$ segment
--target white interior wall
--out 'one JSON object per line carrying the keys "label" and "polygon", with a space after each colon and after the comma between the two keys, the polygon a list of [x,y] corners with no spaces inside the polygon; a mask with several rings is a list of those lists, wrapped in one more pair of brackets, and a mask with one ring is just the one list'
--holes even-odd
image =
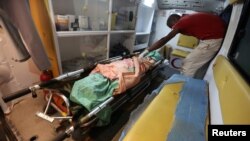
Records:
{"label": "white interior wall", "polygon": [[[175,10],[159,10],[159,8],[156,12],[156,20],[155,31],[155,35],[152,36],[153,39],[150,40],[153,41],[149,44],[151,45],[160,39],[168,34],[171,30],[166,24],[166,22],[169,16],[173,13],[175,13]],[[179,34],[166,43],[167,44],[173,47],[173,49],[181,49],[186,51],[190,51],[193,49],[185,48],[181,47],[177,45],[178,39],[179,38]],[[185,14],[190,14],[195,12],[196,11],[186,10],[180,10],[185,12]]]}
{"label": "white interior wall", "polygon": [[[210,105],[210,110],[211,124],[223,124],[223,122],[221,112],[220,106],[218,91],[214,80],[213,75],[212,67],[215,60],[214,59],[212,63],[211,63],[205,76],[204,79],[205,80],[209,82],[209,91],[210,97],[209,95]],[[227,57],[228,52],[234,37],[235,32],[239,21],[243,6],[243,4],[234,4],[233,6],[233,10],[232,12],[230,21],[226,35],[220,51],[218,54],[218,55],[222,55]]]}

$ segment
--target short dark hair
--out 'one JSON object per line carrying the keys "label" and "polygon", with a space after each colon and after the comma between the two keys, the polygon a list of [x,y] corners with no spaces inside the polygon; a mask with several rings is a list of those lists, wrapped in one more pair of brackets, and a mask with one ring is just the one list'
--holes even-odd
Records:
{"label": "short dark hair", "polygon": [[175,20],[180,18],[181,16],[177,14],[171,14],[168,19],[167,22],[167,26],[171,28],[172,25]]}

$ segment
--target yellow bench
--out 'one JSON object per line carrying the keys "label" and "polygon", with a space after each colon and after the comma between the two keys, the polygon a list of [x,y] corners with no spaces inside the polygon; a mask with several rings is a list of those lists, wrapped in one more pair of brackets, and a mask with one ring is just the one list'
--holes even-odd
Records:
{"label": "yellow bench", "polygon": [[[179,93],[182,87],[183,83],[176,83],[174,84],[169,84],[165,85],[158,95],[154,99],[143,113],[138,119],[133,126],[125,136],[123,141],[165,141],[172,127],[175,111],[179,98]],[[219,92],[220,102],[223,120],[225,124],[250,124],[250,90],[249,86],[242,78],[232,65],[228,61],[224,56],[218,56],[214,64],[213,68],[214,78]]]}
{"label": "yellow bench", "polygon": [[218,56],[216,61],[213,67],[214,78],[218,89],[222,115],[223,120],[224,124],[250,124],[250,88],[248,84],[230,63],[226,58],[222,56]]}
{"label": "yellow bench", "polygon": [[165,141],[168,133],[170,131],[172,123],[174,119],[174,115],[175,111],[179,98],[179,93],[182,87],[183,83],[174,83],[176,84],[171,84],[165,85],[161,91],[158,95],[150,104],[148,107],[130,130],[124,139],[124,141]]}
{"label": "yellow bench", "polygon": [[177,44],[179,46],[180,46],[193,49],[198,45],[199,41],[196,37],[184,35],[182,34],[180,34]]}
{"label": "yellow bench", "polygon": [[181,50],[179,49],[174,49],[171,54],[173,56],[181,57],[182,58],[186,58],[186,56],[191,52]]}

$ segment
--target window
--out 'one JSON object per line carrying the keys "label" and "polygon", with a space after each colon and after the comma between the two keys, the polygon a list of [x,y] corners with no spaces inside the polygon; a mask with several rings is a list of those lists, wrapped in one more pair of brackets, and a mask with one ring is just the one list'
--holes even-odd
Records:
{"label": "window", "polygon": [[243,10],[241,15],[237,30],[229,52],[228,57],[233,64],[239,72],[240,72],[244,79],[250,83],[250,45],[249,47],[250,41],[250,4],[249,0],[246,0],[244,4]]}

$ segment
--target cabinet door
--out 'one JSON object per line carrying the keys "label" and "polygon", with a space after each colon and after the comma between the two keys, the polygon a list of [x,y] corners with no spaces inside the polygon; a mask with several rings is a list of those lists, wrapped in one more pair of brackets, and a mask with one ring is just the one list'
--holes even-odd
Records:
{"label": "cabinet door", "polygon": [[136,14],[137,4],[136,0],[113,0],[112,7],[112,12],[111,29],[114,30],[134,30],[135,28]]}
{"label": "cabinet door", "polygon": [[145,48],[148,47],[150,36],[151,30],[154,14],[154,9],[153,7],[149,7],[145,5],[142,3],[140,3],[138,7],[137,19],[135,31],[136,31],[136,37],[134,51],[137,51]]}
{"label": "cabinet door", "polygon": [[108,16],[109,4],[109,0],[51,0],[52,9],[54,17],[57,32],[58,31],[100,31],[107,30],[108,28]]}
{"label": "cabinet door", "polygon": [[145,5],[142,3],[140,3],[138,7],[137,17],[136,28],[135,27],[136,33],[143,34],[150,34],[152,24],[154,15],[154,9],[153,7],[149,7]]}
{"label": "cabinet door", "polygon": [[86,68],[90,66],[94,65],[95,62],[106,59],[107,55],[107,47],[106,49],[107,43],[107,36],[105,35],[97,35],[93,36],[80,36],[66,37],[62,37],[58,38],[59,45],[60,49],[60,53],[62,68],[62,73],[64,73],[77,70],[82,68]]}

